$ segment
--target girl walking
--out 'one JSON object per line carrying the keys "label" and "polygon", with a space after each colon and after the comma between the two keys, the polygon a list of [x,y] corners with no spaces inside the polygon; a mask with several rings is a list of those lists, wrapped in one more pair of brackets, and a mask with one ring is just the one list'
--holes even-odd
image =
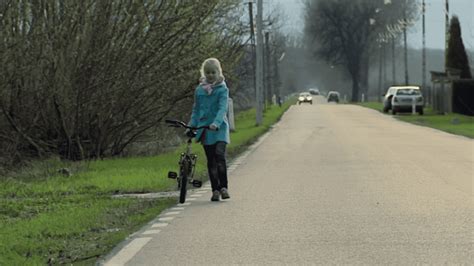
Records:
{"label": "girl walking", "polygon": [[230,198],[228,191],[227,166],[226,163],[226,145],[230,143],[229,124],[226,116],[228,108],[228,90],[219,60],[215,58],[208,58],[203,62],[200,70],[201,74],[200,83],[195,90],[194,99],[194,103],[191,117],[190,126],[196,127],[209,125],[209,129],[204,129],[198,130],[196,137],[197,141],[203,145],[207,159],[207,164],[209,177],[213,193],[210,201],[217,201]]}

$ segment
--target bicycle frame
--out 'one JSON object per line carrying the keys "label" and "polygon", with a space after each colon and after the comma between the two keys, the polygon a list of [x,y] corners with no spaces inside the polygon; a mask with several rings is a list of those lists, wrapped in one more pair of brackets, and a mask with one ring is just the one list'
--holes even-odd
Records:
{"label": "bicycle frame", "polygon": [[197,155],[192,153],[191,146],[192,142],[192,138],[189,138],[186,145],[185,152],[181,153],[181,156],[179,161],[180,169],[181,170],[183,170],[183,174],[186,174],[187,177],[192,183],[194,175],[195,171],[195,167],[197,160]]}

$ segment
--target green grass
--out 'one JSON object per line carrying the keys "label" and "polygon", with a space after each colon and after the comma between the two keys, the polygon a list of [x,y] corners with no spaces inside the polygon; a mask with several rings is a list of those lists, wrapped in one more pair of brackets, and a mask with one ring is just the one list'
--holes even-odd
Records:
{"label": "green grass", "polygon": [[[0,177],[0,265],[70,264],[93,265],[98,258],[106,254],[127,236],[137,230],[158,215],[161,211],[177,203],[176,198],[152,199],[119,199],[110,197],[118,193],[135,193],[156,192],[176,190],[176,181],[167,178],[167,172],[178,168],[177,161],[184,145],[174,151],[156,156],[109,159],[76,163],[68,163],[53,159],[33,162],[27,167]],[[255,122],[255,110],[249,110],[236,115],[236,131],[231,134],[231,143],[228,149],[230,157],[235,156],[268,130],[294,102],[289,100],[282,108],[273,107],[266,110],[263,125],[256,127]],[[198,179],[207,180],[204,153],[199,144],[193,144],[193,150],[199,157],[196,172]],[[66,167],[72,169],[73,175],[68,177],[57,174],[57,168]]]}
{"label": "green grass", "polygon": [[[421,116],[417,114],[413,115],[410,113],[404,113],[395,115],[396,118],[403,121],[419,125],[433,128],[454,134],[459,135],[465,136],[470,138],[474,138],[474,117],[454,113],[450,113],[443,115],[438,114],[428,107],[425,107],[424,111],[424,115]],[[381,111],[383,106],[382,103],[374,102],[368,102],[364,103],[359,103],[358,105],[377,110]]]}
{"label": "green grass", "polygon": [[177,201],[170,199],[152,200],[116,199],[91,195],[76,195],[57,198],[44,198],[2,199],[3,216],[9,211],[7,222],[2,216],[2,222],[0,242],[0,265],[43,265],[48,263],[59,264],[73,263],[94,264],[98,257],[108,252],[118,243],[131,233],[137,230],[144,224],[152,219],[161,211]]}

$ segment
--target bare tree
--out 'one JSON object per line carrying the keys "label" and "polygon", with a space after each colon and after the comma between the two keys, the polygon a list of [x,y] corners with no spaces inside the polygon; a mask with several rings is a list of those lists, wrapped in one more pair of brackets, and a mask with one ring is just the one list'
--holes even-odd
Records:
{"label": "bare tree", "polygon": [[370,31],[369,28],[369,18],[375,9],[372,1],[367,1],[359,0],[355,1],[339,0],[320,0],[316,1],[306,1],[307,10],[305,31],[314,41],[317,37],[317,55],[332,64],[341,64],[346,68],[352,79],[352,101],[357,102],[359,93],[361,76],[361,67],[363,58],[369,44]]}
{"label": "bare tree", "polygon": [[[387,52],[391,47],[392,75],[392,83],[397,84],[396,77],[395,49],[403,39],[405,70],[405,83],[409,82],[407,61],[408,63],[407,31],[415,22],[422,9],[420,5],[415,1],[401,0],[389,0],[391,1],[378,2],[378,6],[376,8],[376,13],[371,19],[372,24],[371,27],[373,29],[372,40],[369,50],[379,50],[379,59],[386,63]],[[386,68],[384,65],[383,83],[385,86],[386,78]],[[382,76],[378,79],[381,80]]]}

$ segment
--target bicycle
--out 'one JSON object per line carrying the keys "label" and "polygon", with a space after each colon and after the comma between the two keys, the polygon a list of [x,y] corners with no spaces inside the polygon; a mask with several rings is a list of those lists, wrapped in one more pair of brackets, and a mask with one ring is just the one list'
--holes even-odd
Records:
{"label": "bicycle", "polygon": [[180,192],[179,203],[184,203],[186,198],[187,186],[188,183],[192,184],[194,187],[198,188],[202,186],[202,181],[198,180],[194,180],[195,167],[197,160],[197,155],[192,153],[191,148],[192,140],[196,135],[196,131],[199,129],[209,129],[209,126],[193,127],[188,126],[184,122],[177,120],[170,120],[168,119],[164,121],[171,127],[180,127],[188,129],[186,135],[188,139],[185,151],[181,153],[179,161],[179,174],[175,172],[171,171],[168,172],[168,178],[176,179],[178,183],[178,188]]}

